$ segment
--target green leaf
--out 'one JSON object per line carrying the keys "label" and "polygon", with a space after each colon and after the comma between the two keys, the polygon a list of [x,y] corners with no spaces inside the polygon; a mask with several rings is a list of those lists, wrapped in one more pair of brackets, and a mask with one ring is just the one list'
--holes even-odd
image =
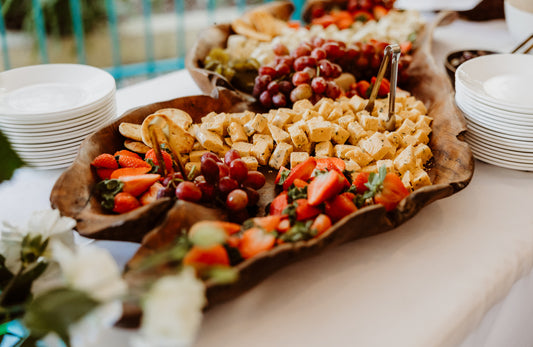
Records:
{"label": "green leaf", "polygon": [[4,256],[0,254],[0,290],[4,290],[4,289],[7,284],[13,277],[14,276],[12,272],[7,268],[5,264],[5,260],[6,260]]}
{"label": "green leaf", "polygon": [[306,222],[301,222],[299,221],[295,223],[293,227],[292,227],[285,233],[279,238],[286,242],[294,242],[311,239],[315,236],[317,231],[315,229],[311,229],[311,226],[314,220],[310,220]]}
{"label": "green leaf", "polygon": [[95,187],[96,194],[101,198],[101,204],[104,209],[111,210],[114,208],[114,198],[118,193],[122,191],[124,184],[122,181],[115,179],[107,179],[109,180],[104,180],[98,183]]}
{"label": "green leaf", "polygon": [[239,275],[239,271],[235,268],[224,266],[211,266],[203,275],[211,281],[216,284],[228,284],[233,283],[238,280]]}
{"label": "green leaf", "polygon": [[296,200],[301,199],[307,199],[307,186],[300,188],[297,187],[292,184],[287,193],[288,195],[288,202],[290,203]]}
{"label": "green leaf", "polygon": [[283,184],[286,180],[290,173],[290,170],[285,170],[280,173],[280,179],[277,185],[282,186]]}
{"label": "green leaf", "polygon": [[204,248],[208,248],[218,244],[223,244],[226,239],[226,234],[223,229],[211,226],[204,226],[197,229],[194,234],[190,236],[190,241],[195,245]]}
{"label": "green leaf", "polygon": [[34,299],[28,306],[24,319],[25,326],[29,329],[32,335],[40,339],[50,332],[54,332],[70,347],[70,338],[68,329],[70,325],[78,321],[87,314],[97,307],[99,303],[93,299],[85,292],[68,288],[58,288],[49,291]]}
{"label": "green leaf", "polygon": [[16,152],[12,149],[7,138],[0,130],[0,158],[2,158],[2,165],[0,165],[0,182],[10,179],[16,169],[23,166],[24,162],[20,159]]}
{"label": "green leaf", "polygon": [[31,288],[34,281],[46,270],[48,263],[43,261],[39,261],[30,265],[24,272],[13,277],[7,285],[2,293],[0,305],[4,306],[8,306],[20,304],[26,301],[31,295]]}

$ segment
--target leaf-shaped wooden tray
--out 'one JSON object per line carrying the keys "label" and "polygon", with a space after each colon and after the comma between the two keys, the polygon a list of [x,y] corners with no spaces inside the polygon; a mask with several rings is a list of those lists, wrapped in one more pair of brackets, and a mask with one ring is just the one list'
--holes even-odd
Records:
{"label": "leaf-shaped wooden tray", "polygon": [[[240,274],[238,282],[228,285],[219,285],[207,282],[207,297],[209,306],[228,300],[251,288],[273,272],[282,267],[318,253],[325,249],[348,241],[381,233],[394,228],[412,217],[425,206],[434,201],[451,195],[467,186],[473,176],[474,164],[472,154],[467,144],[461,140],[461,135],[466,129],[465,122],[460,112],[455,105],[452,86],[444,73],[437,68],[429,53],[430,43],[426,41],[415,54],[413,62],[409,70],[411,78],[409,90],[426,104],[429,114],[433,119],[433,132],[430,143],[434,156],[434,162],[429,174],[433,184],[422,188],[409,195],[394,211],[387,213],[382,206],[376,205],[363,208],[340,221],[319,238],[292,244],[283,244],[269,251],[247,260],[237,266]],[[169,212],[165,221],[145,237],[139,250],[128,264],[125,276],[134,291],[144,291],[145,285],[172,268],[162,266],[156,271],[145,272],[139,270],[146,258],[171,245],[181,228],[187,228],[197,220],[186,214],[186,210],[178,203]],[[128,326],[137,324],[141,312],[135,305],[125,306],[125,314],[122,324]],[[267,175],[267,184],[262,190],[262,206],[274,197],[273,175]],[[211,211],[205,211],[201,213],[207,219],[224,218]]]}

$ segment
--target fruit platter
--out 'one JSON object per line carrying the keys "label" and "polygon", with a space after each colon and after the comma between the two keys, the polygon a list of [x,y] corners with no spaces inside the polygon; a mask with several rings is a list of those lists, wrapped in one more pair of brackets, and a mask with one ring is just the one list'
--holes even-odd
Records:
{"label": "fruit platter", "polygon": [[[129,111],[85,140],[74,163],[56,182],[50,198],[53,206],[77,221],[77,231],[84,236],[99,239],[141,242],[140,248],[126,266],[124,276],[133,292],[142,293],[156,278],[189,265],[206,284],[208,307],[234,298],[284,266],[345,242],[391,230],[414,216],[427,204],[451,195],[467,186],[473,176],[474,162],[469,146],[461,139],[466,124],[453,101],[452,87],[445,74],[436,67],[430,55],[431,30],[419,23],[411,38],[396,40],[404,58],[398,62],[397,89],[394,80],[376,78],[388,43],[383,38],[366,40],[359,45],[328,38],[313,38],[292,48],[278,41],[270,49],[271,62],[228,65],[227,48],[231,35],[249,33],[257,43],[275,41],[286,28],[293,8],[291,2],[276,2],[254,12],[255,23],[265,19],[270,32],[258,31],[246,15],[234,23],[215,26],[204,33],[187,59],[187,67],[198,85],[207,95],[190,96],[147,105]],[[304,18],[309,22],[328,14],[332,6],[308,2]],[[125,305],[122,325],[138,325],[141,312],[137,302]],[[380,3],[373,16],[386,18],[390,5]],[[319,22],[310,30],[323,31],[338,24]],[[390,107],[390,94],[396,96]]]}

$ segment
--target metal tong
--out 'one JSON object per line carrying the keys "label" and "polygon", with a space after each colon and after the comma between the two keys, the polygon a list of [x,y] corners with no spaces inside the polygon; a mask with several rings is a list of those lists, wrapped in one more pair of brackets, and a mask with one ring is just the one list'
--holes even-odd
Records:
{"label": "metal tong", "polygon": [[388,116],[385,124],[387,131],[394,131],[396,127],[395,107],[396,89],[397,85],[398,65],[399,59],[401,54],[401,50],[399,44],[391,44],[386,47],[384,51],[384,57],[382,61],[369,99],[365,109],[367,111],[371,114],[374,108],[375,101],[377,97],[379,88],[386,71],[389,64],[389,59],[391,62],[391,71],[390,86],[389,101]]}
{"label": "metal tong", "polygon": [[171,141],[168,141],[168,137],[164,133],[162,130],[163,127],[161,123],[166,123],[166,121],[159,117],[157,117],[149,123],[148,128],[151,143],[156,155],[159,165],[159,170],[163,178],[167,175],[165,162],[161,150],[161,145],[160,136],[164,137],[165,143],[169,144],[169,149],[171,152],[172,156],[177,164],[178,168],[182,175],[184,180],[188,180],[186,175],[182,163],[180,153],[176,151],[172,148]]}

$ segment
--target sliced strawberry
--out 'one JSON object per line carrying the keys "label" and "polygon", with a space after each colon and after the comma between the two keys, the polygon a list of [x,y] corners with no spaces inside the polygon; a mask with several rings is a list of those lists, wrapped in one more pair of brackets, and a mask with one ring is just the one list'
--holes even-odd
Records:
{"label": "sliced strawberry", "polygon": [[362,194],[369,189],[366,185],[368,181],[370,173],[368,172],[361,172],[356,175],[356,176],[353,181],[353,185],[354,185],[356,189],[358,194]]}
{"label": "sliced strawberry", "polygon": [[242,236],[241,241],[239,245],[239,250],[241,255],[244,259],[248,259],[258,254],[269,250],[275,246],[276,238],[273,233],[266,232],[260,228],[255,227],[245,231]]}
{"label": "sliced strawberry", "polygon": [[[169,153],[165,151],[161,151],[162,156],[165,163],[165,169],[168,175],[169,174],[174,172],[173,166],[173,162],[172,157]],[[149,158],[154,164],[155,165],[159,165],[155,151],[155,150],[151,149],[145,154],[145,158],[146,162]]]}
{"label": "sliced strawberry", "polygon": [[103,180],[105,179],[109,179],[111,178],[111,174],[116,170],[114,169],[102,168],[98,168],[97,167],[96,172],[99,178]]}
{"label": "sliced strawberry", "polygon": [[257,226],[262,228],[267,231],[275,231],[279,224],[282,219],[282,215],[268,215],[270,216],[261,217],[257,217],[253,218],[253,224]]}
{"label": "sliced strawberry", "polygon": [[367,81],[362,80],[358,82],[357,81],[356,88],[357,93],[360,97],[367,98],[371,95],[369,95],[370,91],[370,83]]}
{"label": "sliced strawberry", "polygon": [[312,206],[308,203],[307,199],[299,199],[295,201],[297,205],[296,210],[296,218],[298,221],[302,221],[311,219],[320,214],[321,210],[318,208],[314,206]]}
{"label": "sliced strawberry", "polygon": [[114,157],[127,156],[133,157],[139,159],[143,160],[142,159],[137,153],[125,149],[121,150],[120,150],[114,153]]}
{"label": "sliced strawberry", "polygon": [[143,206],[153,202],[157,200],[157,195],[159,191],[159,190],[164,188],[162,184],[158,181],[158,182],[153,183],[147,191],[140,196],[139,200],[141,204]]}
{"label": "sliced strawberry", "polygon": [[324,173],[314,178],[309,185],[307,190],[308,192],[308,203],[311,205],[316,206],[325,201],[340,193],[345,186],[345,177],[341,174],[334,170]]}
{"label": "sliced strawberry", "polygon": [[113,179],[117,179],[123,176],[133,176],[147,174],[151,169],[151,167],[142,167],[138,168],[122,168],[114,170],[111,174],[110,178]]}
{"label": "sliced strawberry", "polygon": [[373,9],[373,14],[376,20],[378,20],[382,18],[388,14],[389,10],[385,7],[381,5],[375,5]]}
{"label": "sliced strawberry", "polygon": [[312,174],[315,168],[317,163],[315,157],[309,157],[308,159],[299,164],[292,168],[289,174],[283,184],[283,189],[288,190],[294,181],[296,179],[300,179],[304,181],[308,181]]}
{"label": "sliced strawberry", "polygon": [[317,161],[316,169],[321,171],[328,170],[336,170],[342,173],[345,169],[345,164],[344,160],[341,159],[336,157],[329,157],[327,158],[318,158]]}
{"label": "sliced strawberry", "polygon": [[289,230],[291,226],[290,224],[290,220],[286,218],[286,219],[281,220],[277,227],[277,231],[281,233],[284,233]]}
{"label": "sliced strawberry", "polygon": [[228,266],[230,265],[229,257],[226,250],[223,245],[218,244],[208,248],[203,248],[198,246],[194,246],[188,251],[183,260],[183,265],[190,265],[196,267],[219,265]]}
{"label": "sliced strawberry", "polygon": [[[283,176],[284,176],[284,172],[285,172],[290,170],[282,166],[279,170],[277,175],[275,179],[275,184],[277,185],[280,181]],[[288,174],[288,173],[289,172],[285,173]]]}
{"label": "sliced strawberry", "polygon": [[319,214],[315,219],[312,225],[311,224],[311,229],[315,229],[317,233],[315,237],[319,236],[320,235],[330,228],[332,224],[331,220],[327,215],[323,214]]}
{"label": "sliced strawberry", "polygon": [[118,164],[115,158],[115,157],[110,154],[106,153],[102,154],[101,154],[94,159],[91,163],[91,165],[97,168],[116,169],[118,168]]}
{"label": "sliced strawberry", "polygon": [[355,22],[356,21],[360,21],[364,23],[365,23],[370,20],[374,19],[373,15],[369,12],[365,10],[359,10],[352,13]]}
{"label": "sliced strawberry", "polygon": [[298,188],[302,188],[308,186],[308,183],[307,182],[300,179],[295,179],[293,182],[294,186]]}
{"label": "sliced strawberry", "polygon": [[274,199],[270,205],[269,214],[272,215],[282,215],[283,210],[288,206],[288,195],[286,191],[283,191],[275,198]]}
{"label": "sliced strawberry", "polygon": [[133,168],[144,167],[148,167],[152,168],[150,164],[141,159],[130,156],[128,156],[120,155],[118,160],[119,166],[123,168]]}
{"label": "sliced strawberry", "polygon": [[393,173],[387,173],[383,182],[383,187],[380,192],[375,195],[374,200],[377,203],[384,205],[387,211],[393,210],[398,204],[402,200],[409,195],[409,191],[403,184],[399,176]]}
{"label": "sliced strawberry", "polygon": [[118,179],[124,183],[123,191],[131,194],[134,196],[138,196],[144,192],[157,181],[158,181],[161,175],[155,174],[143,174],[145,175],[127,176],[122,176]]}
{"label": "sliced strawberry", "polygon": [[329,216],[333,222],[335,222],[358,210],[352,199],[349,199],[354,195],[349,193],[345,193],[336,196],[329,200],[325,202],[325,214]]}
{"label": "sliced strawberry", "polygon": [[139,201],[131,194],[127,192],[121,192],[114,196],[114,206],[113,211],[117,213],[125,213],[140,207]]}

